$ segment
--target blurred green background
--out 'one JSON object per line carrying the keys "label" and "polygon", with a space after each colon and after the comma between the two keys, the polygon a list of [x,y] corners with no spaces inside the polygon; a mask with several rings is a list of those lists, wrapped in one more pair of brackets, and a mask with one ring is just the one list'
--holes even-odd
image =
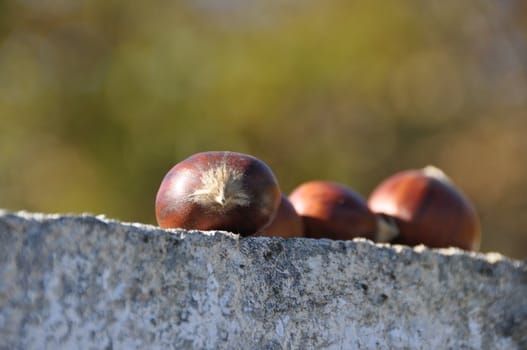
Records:
{"label": "blurred green background", "polygon": [[154,199],[160,181],[172,165],[195,152],[207,150],[231,150],[253,154],[271,165],[285,192],[290,192],[298,183],[315,178],[343,182],[366,197],[379,181],[397,171],[433,164],[443,169],[477,206],[483,225],[482,251],[497,251],[515,258],[527,259],[527,1],[392,1],[206,0],[133,2],[113,0],[72,1],[60,0],[0,1],[0,207],[12,210],[79,213],[90,212],[128,221],[154,223]]}

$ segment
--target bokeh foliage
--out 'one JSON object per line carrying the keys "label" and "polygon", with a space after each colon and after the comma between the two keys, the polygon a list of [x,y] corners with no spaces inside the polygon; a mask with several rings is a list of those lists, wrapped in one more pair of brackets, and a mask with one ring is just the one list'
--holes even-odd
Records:
{"label": "bokeh foliage", "polygon": [[343,182],[366,196],[378,182],[396,171],[433,164],[443,169],[476,204],[483,224],[483,251],[498,251],[516,258],[527,258],[527,45],[527,9],[525,2],[449,1],[266,1],[244,2],[235,0],[153,1],[138,3],[124,1],[0,0],[0,207],[50,212],[92,212],[130,221],[154,223],[153,204],[158,185],[169,167],[193,153],[205,150],[233,150],[252,154],[266,161],[275,172],[285,193],[304,180],[317,178]]}

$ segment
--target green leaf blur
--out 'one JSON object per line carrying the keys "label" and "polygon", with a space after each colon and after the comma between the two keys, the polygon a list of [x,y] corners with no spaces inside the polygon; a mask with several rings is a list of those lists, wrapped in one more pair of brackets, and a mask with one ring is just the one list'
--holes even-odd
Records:
{"label": "green leaf blur", "polygon": [[443,169],[472,200],[480,213],[483,230],[482,251],[498,251],[517,258],[527,258],[527,171],[527,10],[525,1],[490,2],[468,1],[271,1],[244,2],[235,0],[153,1],[141,3],[110,1],[0,1],[0,208],[50,212],[89,212],[125,220],[154,224],[154,198],[161,179],[171,166],[193,153],[206,150],[231,150],[253,154],[272,166],[284,192],[290,192],[298,183],[312,179],[339,181],[367,196],[377,183],[396,171],[433,164]]}

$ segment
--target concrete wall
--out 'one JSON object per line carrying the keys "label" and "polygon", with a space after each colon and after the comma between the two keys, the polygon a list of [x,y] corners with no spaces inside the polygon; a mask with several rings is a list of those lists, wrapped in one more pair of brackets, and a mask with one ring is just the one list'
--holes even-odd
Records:
{"label": "concrete wall", "polygon": [[527,264],[494,254],[465,253],[456,249],[438,250],[374,244],[366,240],[344,241],[301,239],[241,238],[232,234],[221,232],[164,231],[152,226],[122,223],[92,216],[59,216],[0,212],[0,349],[383,349],[527,349]]}

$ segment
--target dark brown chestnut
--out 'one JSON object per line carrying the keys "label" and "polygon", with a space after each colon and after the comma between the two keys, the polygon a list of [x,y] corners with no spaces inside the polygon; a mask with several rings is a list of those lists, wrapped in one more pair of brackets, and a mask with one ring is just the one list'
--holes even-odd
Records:
{"label": "dark brown chestnut", "polygon": [[259,236],[288,238],[299,237],[304,237],[304,226],[302,218],[298,214],[289,200],[286,195],[282,194],[279,208],[275,217],[271,224],[260,233]]}
{"label": "dark brown chestnut", "polygon": [[259,232],[269,225],[276,215],[280,202],[281,193],[276,179],[271,169],[262,161],[252,156],[240,153],[224,151],[212,151],[195,154],[175,165],[166,175],[162,181],[156,197],[156,216],[159,226],[163,228],[178,228],[208,230],[226,230],[246,236]]}
{"label": "dark brown chestnut", "polygon": [[303,218],[306,237],[317,238],[325,238],[347,240],[359,237],[374,239],[376,231],[376,215],[368,207],[365,199],[348,187],[337,183],[326,181],[309,181],[300,185],[290,193],[289,199],[298,214]]}
{"label": "dark brown chestnut", "polygon": [[414,246],[419,244],[423,244],[430,247],[456,247],[468,250],[478,250],[481,235],[479,218],[474,207],[468,199],[451,181],[441,170],[435,167],[430,166],[423,169],[403,171],[393,175],[382,182],[377,186],[369,197],[368,204],[371,210],[394,219],[400,233],[392,242]]}

